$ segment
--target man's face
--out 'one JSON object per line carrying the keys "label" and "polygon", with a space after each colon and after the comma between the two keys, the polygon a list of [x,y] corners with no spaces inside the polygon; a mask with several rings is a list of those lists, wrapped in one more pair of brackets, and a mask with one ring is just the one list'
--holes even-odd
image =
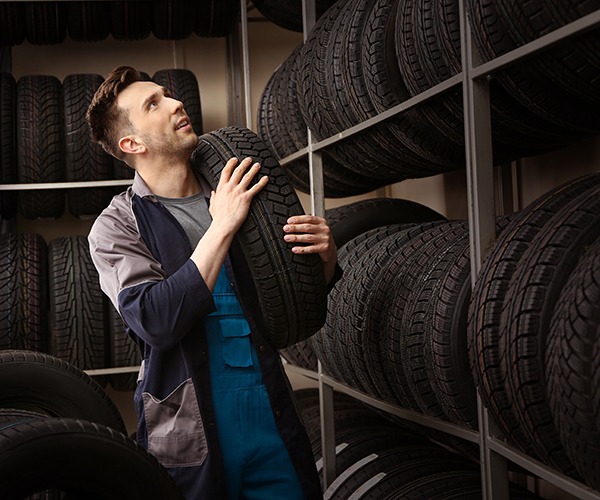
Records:
{"label": "man's face", "polygon": [[181,102],[171,97],[167,89],[152,82],[140,81],[132,84],[119,94],[117,102],[128,114],[130,121],[134,128],[133,134],[139,137],[146,147],[150,154],[164,156],[188,156],[197,144],[198,139],[184,110]]}

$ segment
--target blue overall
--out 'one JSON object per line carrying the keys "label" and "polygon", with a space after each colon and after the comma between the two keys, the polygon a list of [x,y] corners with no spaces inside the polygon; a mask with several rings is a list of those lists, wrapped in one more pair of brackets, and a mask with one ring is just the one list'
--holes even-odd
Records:
{"label": "blue overall", "polygon": [[223,266],[213,293],[214,300],[217,310],[204,319],[208,341],[211,386],[217,427],[224,463],[227,485],[228,499],[292,500],[304,498],[296,472],[276,426],[267,392],[263,383],[257,354],[250,340],[250,329]]}

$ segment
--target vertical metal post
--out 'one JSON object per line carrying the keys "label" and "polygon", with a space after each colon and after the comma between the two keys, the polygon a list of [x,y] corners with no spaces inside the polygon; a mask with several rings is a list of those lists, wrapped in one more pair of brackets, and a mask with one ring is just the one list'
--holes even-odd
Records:
{"label": "vertical metal post", "polygon": [[248,29],[248,22],[246,0],[240,0],[240,21],[226,38],[227,74],[228,96],[228,124],[233,125],[240,125],[253,130],[251,106]]}
{"label": "vertical metal post", "polygon": [[246,0],[240,0],[241,26],[242,59],[244,102],[244,109],[245,127],[252,130],[253,128],[252,120],[251,103],[250,78],[249,61],[248,21]]}
{"label": "vertical metal post", "polygon": [[[332,483],[336,476],[335,435],[333,387],[324,383],[322,365],[318,361],[318,379],[320,410],[321,442],[323,469],[323,484],[324,490]],[[311,130],[307,130],[311,205],[311,214],[323,217],[325,213],[322,154],[311,149],[314,142]],[[316,11],[315,0],[302,0],[303,32],[304,41],[316,23]]]}
{"label": "vertical metal post", "polygon": [[242,92],[242,78],[239,69],[242,65],[240,51],[240,37],[239,27],[231,30],[226,39],[227,74],[228,102],[228,125],[241,125],[243,113]]}
{"label": "vertical metal post", "polygon": [[[495,238],[495,217],[493,177],[492,137],[489,86],[487,79],[473,79],[472,72],[474,66],[480,64],[481,58],[474,44],[463,0],[459,0],[461,39],[461,54],[463,73],[463,97],[469,222],[472,284],[474,284],[485,254],[491,246]],[[506,459],[489,448],[490,423],[487,411],[478,394],[478,414],[480,438],[479,442],[482,477],[482,495],[484,500],[508,500],[508,476]]]}

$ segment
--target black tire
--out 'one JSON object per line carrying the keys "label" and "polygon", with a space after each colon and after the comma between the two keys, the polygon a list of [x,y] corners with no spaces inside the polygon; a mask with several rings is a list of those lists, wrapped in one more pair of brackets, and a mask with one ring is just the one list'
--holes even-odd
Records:
{"label": "black tire", "polygon": [[178,500],[183,498],[177,489],[173,480],[155,458],[123,434],[103,425],[70,418],[31,420],[21,416],[21,423],[17,420],[11,425],[0,430],[0,473],[3,479],[0,485],[0,497],[8,499],[24,498],[33,494],[51,489],[64,492],[71,497],[99,500],[123,500],[140,497],[158,500]]}
{"label": "black tire", "polygon": [[191,124],[194,131],[197,135],[201,135],[203,132],[200,94],[197,79],[192,71],[185,69],[164,69],[154,73],[152,80],[159,85],[166,87],[171,93],[172,97],[182,102],[185,111],[190,119]]}
{"label": "black tire", "polygon": [[550,325],[546,350],[546,365],[547,395],[556,427],[565,450],[581,475],[589,485],[600,490],[600,407],[594,399],[595,376],[600,370],[600,359],[598,350],[600,335],[600,239],[586,249],[564,287],[557,302]]}
{"label": "black tire", "polygon": [[469,360],[474,379],[485,406],[490,410],[489,414],[505,436],[513,444],[535,457],[536,453],[529,442],[529,436],[523,432],[504,386],[505,379],[500,366],[499,350],[500,322],[504,301],[509,283],[522,256],[535,236],[545,228],[549,219],[571,200],[600,183],[600,174],[592,174],[560,186],[543,195],[514,216],[513,220],[497,239],[484,261],[474,287],[469,307],[468,334]]}
{"label": "black tire", "polygon": [[[302,2],[299,0],[256,0],[253,3],[263,16],[275,24],[285,29],[297,32],[303,32],[302,9]],[[316,5],[316,11],[317,19],[336,1],[332,0],[317,0]]]}
{"label": "black tire", "polygon": [[117,40],[141,40],[147,38],[150,34],[152,30],[152,1],[110,1],[111,27],[111,34]]}
{"label": "black tire", "polygon": [[157,0],[152,2],[153,14],[152,32],[157,39],[162,40],[181,40],[187,38],[193,33],[195,28],[197,11],[196,2],[190,2],[183,0]]}
{"label": "black tire", "polygon": [[[104,80],[101,75],[91,74],[75,74],[66,76],[63,82],[64,110],[66,149],[66,178],[68,182],[112,180],[113,164],[112,157],[106,153],[100,145],[92,141],[88,124],[86,118],[86,113],[96,90]],[[93,218],[101,213],[109,204],[114,193],[114,189],[109,187],[101,188],[68,189],[67,194],[68,211],[74,216],[83,219]]]}
{"label": "black tire", "polygon": [[509,397],[526,433],[530,436],[534,447],[543,460],[569,475],[578,476],[560,441],[554,424],[546,395],[545,364],[546,337],[550,324],[551,315],[559,295],[584,248],[600,236],[600,186],[596,186],[568,203],[547,223],[545,231],[538,233],[520,259],[509,285],[501,317],[499,345],[500,363]]}
{"label": "black tire", "polygon": [[48,302],[47,245],[40,235],[33,233],[11,233],[2,235],[0,241],[0,349],[28,349],[36,351],[46,351],[48,344]]}
{"label": "black tire", "polygon": [[[44,75],[21,76],[17,85],[18,182],[24,183],[65,182],[64,166],[64,126],[62,84],[56,77]],[[45,218],[59,218],[65,211],[65,192],[61,189],[50,189],[48,190],[24,191],[19,194],[19,208],[21,215],[28,219]]]}
{"label": "black tire", "polygon": [[81,42],[91,42],[103,40],[107,38],[111,28],[110,21],[110,2],[106,1],[76,1],[67,3],[67,29],[69,37],[73,40]]}
{"label": "black tire", "polygon": [[276,349],[287,347],[311,336],[323,325],[326,316],[327,290],[321,261],[317,255],[292,254],[291,249],[292,245],[283,241],[282,229],[290,215],[303,213],[302,206],[279,164],[259,137],[248,129],[236,127],[226,127],[201,136],[199,143],[191,158],[192,163],[204,176],[212,187],[216,188],[221,170],[230,157],[242,158],[251,157],[262,164],[262,172],[269,175],[269,181],[265,188],[253,199],[249,214],[239,231],[238,236],[254,279],[257,290],[267,340]]}
{"label": "black tire", "polygon": [[25,2],[0,2],[0,46],[8,46],[19,45],[24,41],[26,32],[25,13]]}
{"label": "black tire", "polygon": [[31,44],[38,45],[45,45],[58,44],[62,42],[66,39],[67,24],[66,7],[66,2],[27,2],[25,7],[26,9],[26,38]]}
{"label": "black tire", "polygon": [[[57,238],[49,243],[50,332],[50,354],[66,361],[84,370],[105,368],[107,364],[105,325],[105,298],[100,288],[98,274],[90,256],[87,238],[80,236]],[[98,378],[99,382],[105,383],[105,378]]]}
{"label": "black tire", "polygon": [[209,1],[198,2],[197,9],[198,9],[197,18],[194,30],[197,35],[201,37],[222,37],[227,36],[231,33],[238,22],[240,17],[240,3],[236,0],[223,0],[218,2],[207,2]]}
{"label": "black tire", "polygon": [[408,200],[389,198],[379,198],[377,199],[363,200],[327,210],[325,216],[331,229],[332,236],[338,249],[350,240],[362,233],[374,228],[387,225],[406,223],[417,223],[441,220],[446,220],[444,216],[424,205]]}
{"label": "black tire", "polygon": [[[386,491],[397,491],[400,486],[441,471],[454,471],[474,467],[462,460],[457,460],[455,455],[436,445],[419,444],[415,445],[404,445],[373,453],[354,463],[332,482],[325,492],[324,500],[347,500],[362,491],[368,494],[368,498],[382,498]],[[380,491],[377,484],[385,478],[388,486]]]}
{"label": "black tire", "polygon": [[[17,99],[16,82],[11,74],[0,72],[0,183],[5,184],[12,184],[17,182],[17,136],[16,105]],[[17,208],[17,191],[4,191],[0,193],[0,219],[10,219],[16,216]],[[4,4],[0,4],[1,9]],[[0,10],[0,19],[2,14]]]}
{"label": "black tire", "polygon": [[21,350],[0,350],[0,407],[26,409],[52,417],[64,417],[88,420],[110,427],[121,433],[126,433],[125,424],[115,405],[97,382],[85,373],[69,363],[47,354]]}

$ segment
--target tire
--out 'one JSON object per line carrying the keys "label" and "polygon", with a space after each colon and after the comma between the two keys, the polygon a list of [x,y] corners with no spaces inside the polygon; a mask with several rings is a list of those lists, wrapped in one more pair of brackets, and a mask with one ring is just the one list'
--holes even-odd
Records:
{"label": "tire", "polygon": [[178,500],[183,498],[178,491],[173,480],[156,459],[123,434],[103,425],[70,418],[31,420],[22,417],[22,422],[16,421],[0,430],[0,473],[3,478],[0,488],[2,498],[21,498],[51,489],[66,492],[70,497],[108,500],[125,499],[140,497],[158,500]]}
{"label": "tire", "polygon": [[47,244],[39,234],[31,233],[10,233],[0,236],[0,349],[27,349],[35,351],[46,351],[48,347],[48,291]]}
{"label": "tire", "polygon": [[66,38],[67,25],[66,6],[65,2],[56,2],[27,2],[25,7],[26,9],[26,38],[31,44],[38,45],[49,45],[62,43]]}
{"label": "tire", "polygon": [[[91,260],[87,238],[74,236],[58,238],[50,242],[49,247],[50,329],[50,354],[66,361],[83,370],[105,368],[107,364],[105,325],[105,298],[100,288],[98,274]],[[105,378],[98,378],[99,382],[105,383]]]}
{"label": "tire", "polygon": [[197,6],[198,10],[197,18],[194,30],[197,35],[201,37],[223,37],[228,36],[232,32],[239,20],[240,16],[240,3],[236,0],[223,0],[218,2],[199,2]]}
{"label": "tire", "polygon": [[111,27],[111,34],[117,40],[141,40],[147,38],[150,34],[152,30],[152,1],[110,1]]}
{"label": "tire", "polygon": [[194,2],[189,2],[181,0],[157,0],[152,2],[153,16],[152,31],[155,37],[160,40],[182,40],[189,37],[194,31],[196,20],[197,8]]}
{"label": "tire", "polygon": [[159,85],[166,87],[171,92],[171,96],[183,103],[184,109],[190,119],[193,130],[198,135],[203,134],[201,107],[201,102],[198,84],[196,77],[190,70],[184,69],[164,69],[154,73],[152,80]]}
{"label": "tire", "polygon": [[526,433],[530,436],[534,447],[543,460],[566,474],[578,477],[572,463],[564,451],[554,424],[546,395],[546,381],[544,377],[546,336],[550,326],[551,315],[559,295],[584,248],[600,236],[600,186],[596,186],[568,203],[553,217],[549,220],[545,231],[538,233],[522,256],[509,285],[501,317],[499,347],[500,363],[508,395]]}
{"label": "tire", "polygon": [[269,175],[269,184],[253,199],[248,216],[238,232],[238,237],[250,268],[256,286],[265,328],[264,334],[273,348],[280,349],[292,345],[313,335],[325,323],[327,296],[326,285],[321,261],[317,255],[292,254],[291,250],[292,244],[283,242],[282,229],[290,215],[303,213],[302,205],[276,160],[259,137],[249,130],[238,127],[226,127],[201,136],[199,143],[191,158],[192,163],[208,181],[212,188],[216,188],[221,171],[227,160],[234,156],[239,159],[250,157],[262,164],[262,172]]}
{"label": "tire", "polygon": [[104,1],[77,1],[73,2],[69,2],[67,8],[67,29],[69,37],[73,40],[81,42],[88,42],[101,41],[107,38],[111,28],[110,21],[110,2]]}
{"label": "tire", "polygon": [[395,224],[408,223],[419,223],[440,220],[446,220],[444,216],[424,205],[408,200],[389,198],[376,198],[378,199],[363,200],[327,210],[325,216],[331,229],[332,236],[338,249],[358,235],[376,227]]}
{"label": "tire", "polygon": [[566,452],[585,481],[595,489],[600,489],[600,407],[594,399],[595,375],[600,369],[600,361],[598,349],[600,336],[600,239],[587,248],[571,274],[561,293],[554,310],[547,339],[545,376],[547,381],[547,395],[555,425]]}
{"label": "tire", "polygon": [[[105,152],[101,146],[92,141],[88,124],[86,118],[86,113],[96,91],[104,79],[101,75],[91,74],[75,74],[66,76],[63,81],[64,111],[66,147],[66,178],[68,182],[95,181],[112,180],[113,164],[112,157]],[[107,187],[101,188],[68,189],[67,194],[68,211],[75,217],[83,219],[90,219],[100,214],[109,204],[114,193],[114,189]]]}
{"label": "tire", "polygon": [[522,429],[504,386],[505,378],[501,369],[499,349],[500,324],[504,301],[510,281],[521,258],[535,236],[546,229],[548,221],[567,203],[588,190],[600,184],[600,174],[591,174],[553,189],[537,199],[514,216],[511,222],[495,242],[485,259],[474,286],[469,308],[468,331],[469,361],[475,382],[485,406],[490,410],[489,414],[505,436],[512,444],[535,457],[536,453],[532,446],[528,435]]}
{"label": "tire", "polygon": [[24,3],[16,2],[0,2],[0,46],[8,46],[19,45],[24,42],[26,32],[25,17],[25,7]]}
{"label": "tire", "polygon": [[[279,26],[285,29],[297,32],[303,32],[302,9],[302,2],[298,0],[257,0],[254,4],[261,14],[270,21]],[[334,0],[317,0],[315,7],[316,7],[317,20],[334,2]]]}
{"label": "tire", "polygon": [[[65,182],[64,166],[64,126],[62,84],[56,77],[43,75],[22,76],[17,83],[17,105],[18,175],[18,183]],[[19,194],[19,211],[26,219],[47,218],[59,218],[65,211],[65,192],[61,189],[50,189],[48,190],[24,191]],[[42,129],[38,124],[45,124]],[[45,3],[42,7],[51,6]]]}
{"label": "tire", "polygon": [[27,409],[52,417],[67,417],[87,420],[110,427],[121,433],[126,433],[125,425],[116,407],[112,401],[96,381],[74,366],[51,355],[23,350],[0,350],[0,408],[12,408]]}
{"label": "tire", "polygon": [[[16,82],[11,74],[0,72],[0,183],[5,184],[12,184],[17,182],[17,138],[16,103],[17,99]],[[4,191],[0,193],[0,219],[12,219],[17,214],[17,192]],[[0,10],[0,19],[2,14]]]}

